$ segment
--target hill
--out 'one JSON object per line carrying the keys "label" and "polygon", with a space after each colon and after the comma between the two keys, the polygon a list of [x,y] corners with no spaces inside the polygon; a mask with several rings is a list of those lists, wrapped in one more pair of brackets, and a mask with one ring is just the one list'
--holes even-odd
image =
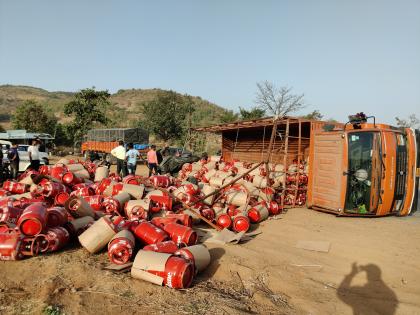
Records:
{"label": "hill", "polygon": [[[18,105],[24,101],[30,99],[36,100],[51,109],[61,121],[67,120],[63,113],[64,105],[72,99],[74,92],[66,92],[60,91],[52,92],[39,88],[26,86],[4,85],[0,85],[0,123],[4,128],[9,128],[11,117]],[[130,127],[135,125],[142,115],[139,104],[153,100],[161,90],[159,89],[125,89],[119,91],[111,96],[111,102],[114,106],[110,108],[107,114],[111,117],[115,124],[115,127]],[[199,126],[220,122],[227,110],[197,96],[192,96],[193,106],[195,110],[192,117],[192,122],[194,126]]]}

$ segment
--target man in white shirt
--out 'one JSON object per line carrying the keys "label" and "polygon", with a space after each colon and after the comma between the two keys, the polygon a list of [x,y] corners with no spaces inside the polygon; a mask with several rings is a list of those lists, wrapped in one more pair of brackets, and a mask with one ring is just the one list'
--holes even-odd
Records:
{"label": "man in white shirt", "polygon": [[124,142],[123,141],[119,141],[119,145],[113,149],[111,150],[111,154],[117,158],[117,174],[122,177],[126,177],[127,173],[125,162],[126,156],[126,150],[124,146]]}
{"label": "man in white shirt", "polygon": [[37,138],[32,141],[32,145],[28,147],[28,152],[30,163],[30,168],[33,170],[38,171],[40,166],[40,159],[39,150],[40,142]]}

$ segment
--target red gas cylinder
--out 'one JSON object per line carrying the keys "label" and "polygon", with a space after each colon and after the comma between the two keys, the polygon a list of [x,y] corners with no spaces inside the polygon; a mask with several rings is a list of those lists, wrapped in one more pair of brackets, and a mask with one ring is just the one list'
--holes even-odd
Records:
{"label": "red gas cylinder", "polygon": [[67,245],[70,240],[70,233],[63,227],[53,227],[48,229],[45,235],[46,238],[48,242],[48,247],[44,250],[42,251],[52,252],[56,251],[63,248],[63,247]]}
{"label": "red gas cylinder", "polygon": [[82,179],[78,177],[74,174],[71,172],[67,172],[65,173],[64,173],[61,180],[62,180],[62,182],[66,184],[71,186],[74,185],[78,184],[83,183],[83,179]]}
{"label": "red gas cylinder", "polygon": [[40,192],[44,197],[51,198],[49,197],[53,198],[59,194],[59,193],[64,192],[68,193],[69,191],[67,187],[60,183],[48,181],[40,187],[43,189]]}
{"label": "red gas cylinder", "polygon": [[51,227],[61,226],[68,222],[69,213],[66,211],[64,207],[53,207],[47,209],[48,215],[47,226],[53,228]]}
{"label": "red gas cylinder", "polygon": [[257,205],[248,210],[248,217],[252,223],[257,223],[267,219],[269,215],[269,211],[265,206],[260,204],[261,205]]}
{"label": "red gas cylinder", "polygon": [[171,185],[171,181],[169,177],[164,175],[153,175],[155,176],[151,176],[149,179],[154,187],[156,188],[159,187],[166,188],[170,186]]}
{"label": "red gas cylinder", "polygon": [[166,233],[167,232],[170,235],[171,239],[179,245],[181,244],[185,244],[188,246],[196,244],[198,238],[197,234],[192,228],[188,227],[175,223],[168,223],[162,227]]}
{"label": "red gas cylinder", "polygon": [[276,201],[271,201],[268,206],[268,209],[271,215],[276,215],[280,213],[281,213],[281,209],[279,205]]}
{"label": "red gas cylinder", "polygon": [[29,236],[34,236],[39,234],[45,229],[47,225],[48,213],[46,207],[42,203],[38,202],[30,205],[24,210],[17,223],[17,225],[22,234]]}
{"label": "red gas cylinder", "polygon": [[130,261],[132,257],[135,244],[135,239],[131,231],[126,230],[122,230],[114,236],[111,240],[108,245],[108,256],[111,262],[118,265],[124,264]]}
{"label": "red gas cylinder", "polygon": [[57,194],[54,199],[54,204],[57,206],[63,206],[67,200],[68,200],[70,196],[68,192],[61,192]]}
{"label": "red gas cylinder", "polygon": [[196,273],[203,271],[207,268],[211,261],[211,258],[210,253],[206,246],[199,244],[200,245],[195,245],[179,249],[175,254],[176,256],[180,256],[187,260],[192,262],[194,266],[195,272]]}
{"label": "red gas cylinder", "polygon": [[140,178],[138,176],[134,175],[130,174],[132,175],[128,175],[123,178],[122,181],[124,184],[128,184],[139,185],[140,183]]}
{"label": "red gas cylinder", "polygon": [[110,178],[104,178],[99,184],[97,187],[96,192],[97,195],[102,195],[103,193],[108,187],[112,182],[112,179]]}
{"label": "red gas cylinder", "polygon": [[21,208],[25,208],[34,203],[39,202],[43,202],[43,197],[38,197],[36,198],[30,198],[32,199],[26,198],[21,198],[18,200],[13,201],[13,206],[16,207]]}
{"label": "red gas cylinder", "polygon": [[187,214],[179,214],[167,213],[165,217],[170,218],[175,218],[177,219],[176,223],[178,223],[188,227],[192,227],[193,221],[191,216]]}
{"label": "red gas cylinder", "polygon": [[199,188],[198,186],[191,183],[186,183],[188,184],[184,184],[183,187],[186,193],[190,195],[194,195],[198,193],[199,192]]}
{"label": "red gas cylinder", "polygon": [[78,196],[83,197],[90,196],[95,194],[95,191],[90,187],[83,187],[72,191],[71,196]]}
{"label": "red gas cylinder", "polygon": [[201,215],[210,221],[213,221],[215,219],[216,215],[214,210],[210,208],[204,208],[200,210],[201,214]]}
{"label": "red gas cylinder", "polygon": [[177,218],[173,217],[155,217],[151,219],[150,222],[151,223],[160,228],[162,228],[166,225],[170,223],[179,223]]}
{"label": "red gas cylinder", "polygon": [[8,191],[14,194],[22,194],[29,190],[28,189],[29,186],[23,183],[16,182],[8,180],[6,180],[3,184],[3,189]]}
{"label": "red gas cylinder", "polygon": [[153,195],[149,197],[151,202],[150,209],[151,212],[156,213],[162,211],[171,211],[172,209],[172,199],[170,196],[166,195],[162,196]]}
{"label": "red gas cylinder", "polygon": [[163,284],[171,288],[179,289],[188,288],[191,284],[193,279],[194,271],[193,264],[185,259],[179,257],[171,256],[167,261],[165,265],[165,270],[162,272],[158,271],[148,270],[148,272],[159,276],[163,278]]}
{"label": "red gas cylinder", "polygon": [[100,211],[104,210],[103,204],[104,198],[102,195],[92,195],[90,196],[85,196],[83,197],[95,211]]}
{"label": "red gas cylinder", "polygon": [[177,245],[174,241],[170,240],[172,241],[167,241],[154,244],[151,244],[144,247],[143,250],[148,251],[152,251],[156,252],[172,254],[176,252],[179,249]]}
{"label": "red gas cylinder", "polygon": [[238,207],[234,205],[229,205],[227,210],[227,214],[230,216],[234,216],[238,210]]}
{"label": "red gas cylinder", "polygon": [[231,227],[232,223],[232,221],[231,216],[230,216],[227,214],[220,214],[217,218],[217,225],[223,228],[227,228],[227,229]]}
{"label": "red gas cylinder", "polygon": [[50,170],[50,176],[56,179],[61,180],[63,175],[67,172],[67,168],[63,165],[55,165],[57,166],[53,166]]}
{"label": "red gas cylinder", "polygon": [[249,230],[250,226],[250,221],[248,217],[242,214],[237,214],[233,219],[233,230],[236,232],[246,232]]}
{"label": "red gas cylinder", "polygon": [[14,200],[10,198],[0,198],[0,208],[2,207],[13,206],[14,202]]}
{"label": "red gas cylinder", "polygon": [[23,211],[23,209],[9,206],[4,207],[0,208],[0,222],[5,223],[12,224],[16,224]]}
{"label": "red gas cylinder", "polygon": [[4,189],[0,189],[0,197],[2,197],[9,196],[10,194],[10,192]]}
{"label": "red gas cylinder", "polygon": [[184,173],[187,172],[191,172],[192,170],[192,164],[190,163],[185,163],[184,165],[183,163],[182,170]]}
{"label": "red gas cylinder", "polygon": [[47,165],[41,165],[39,168],[39,173],[42,175],[49,175],[50,171],[50,167]]}
{"label": "red gas cylinder", "polygon": [[9,229],[4,231],[0,235],[0,260],[18,260],[23,258],[26,256],[34,256],[38,255],[41,250],[45,245],[46,241],[44,235],[39,235],[35,237],[26,237],[22,235],[16,230]]}
{"label": "red gas cylinder", "polygon": [[92,217],[88,216],[83,216],[85,217],[78,218],[71,221],[67,222],[64,226],[69,233],[70,233],[71,237],[75,238],[81,234],[87,229],[94,223],[94,219]]}
{"label": "red gas cylinder", "polygon": [[137,225],[133,225],[131,228],[136,237],[140,239],[143,243],[148,244],[154,244],[165,241],[169,239],[169,235],[163,230],[150,223],[146,221],[142,221]]}

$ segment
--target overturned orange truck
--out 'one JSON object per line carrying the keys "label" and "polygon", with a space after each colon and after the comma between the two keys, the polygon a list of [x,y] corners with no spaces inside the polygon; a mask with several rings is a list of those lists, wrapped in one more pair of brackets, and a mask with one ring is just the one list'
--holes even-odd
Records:
{"label": "overturned orange truck", "polygon": [[[374,117],[367,117],[361,113],[350,117],[350,122],[345,124],[343,128],[328,130],[314,130],[310,140],[308,197],[307,202],[308,207],[341,215],[373,216],[396,215],[404,216],[417,209],[419,182],[419,143],[420,136],[419,131],[409,128],[396,128],[388,125],[375,123]],[[373,123],[367,122],[367,118],[373,118]]]}

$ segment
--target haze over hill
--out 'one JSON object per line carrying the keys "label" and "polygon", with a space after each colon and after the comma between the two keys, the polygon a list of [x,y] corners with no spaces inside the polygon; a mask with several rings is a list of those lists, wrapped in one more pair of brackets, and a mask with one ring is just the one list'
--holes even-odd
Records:
{"label": "haze over hill", "polygon": [[[36,87],[12,85],[0,85],[0,124],[7,129],[11,127],[10,120],[17,106],[26,100],[32,99],[48,107],[58,117],[60,121],[66,121],[63,111],[64,105],[72,99],[75,93],[74,92],[56,91],[52,92]],[[107,113],[116,123],[115,127],[130,127],[135,125],[142,116],[139,104],[153,100],[162,89],[123,89],[111,95],[111,102],[113,106],[107,110]],[[227,110],[217,105],[205,100],[197,96],[192,96],[194,111],[192,115],[192,122],[193,126],[198,126],[220,122]]]}

